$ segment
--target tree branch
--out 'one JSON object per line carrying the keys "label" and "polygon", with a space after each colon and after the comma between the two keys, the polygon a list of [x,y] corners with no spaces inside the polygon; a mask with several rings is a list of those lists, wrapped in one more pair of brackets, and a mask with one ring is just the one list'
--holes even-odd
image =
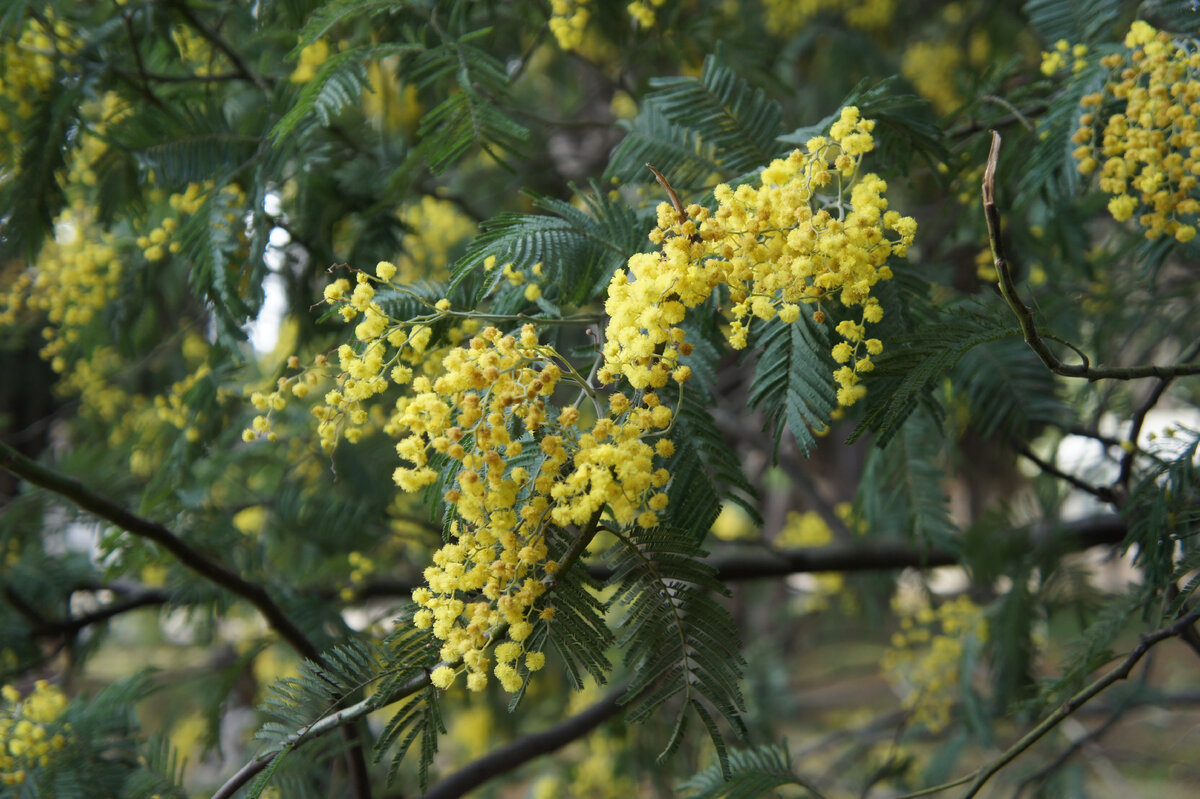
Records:
{"label": "tree branch", "polygon": [[[325,664],[315,644],[291,620],[263,587],[248,580],[190,546],[162,524],[140,517],[121,506],[89,490],[78,481],[47,468],[26,457],[5,443],[0,441],[0,466],[18,477],[66,498],[82,509],[108,521],[134,535],[157,543],[177,558],[181,563],[212,582],[245,599],[259,611],[272,629],[302,656],[320,665]],[[368,799],[371,794],[365,759],[357,729],[349,727],[343,734],[351,748],[348,757],[356,797]]]}
{"label": "tree branch", "polygon": [[89,490],[78,481],[47,468],[21,454],[6,444],[0,441],[0,466],[18,477],[68,499],[82,509],[134,535],[157,543],[177,558],[181,563],[207,579],[250,602],[263,616],[271,627],[302,656],[315,661],[321,657],[316,647],[300,629],[291,621],[263,587],[247,580],[223,565],[194,549],[163,525],[136,515],[119,505]]}
{"label": "tree branch", "polygon": [[[1058,375],[1086,379],[1090,381],[1105,379],[1129,380],[1155,377],[1165,380],[1184,375],[1200,374],[1200,362],[1184,362],[1169,366],[1145,365],[1122,367],[1091,366],[1086,356],[1073,344],[1040,334],[1034,321],[1033,310],[1019,297],[1011,272],[1009,259],[1001,235],[1001,218],[995,202],[995,173],[998,161],[1001,136],[993,129],[991,146],[982,183],[983,204],[993,258],[999,278],[999,290],[1017,318],[1025,341],[1049,370]],[[1050,350],[1045,338],[1060,341],[1080,355],[1082,364],[1065,364]]]}
{"label": "tree branch", "polygon": [[969,782],[969,787],[962,799],[969,799],[977,795],[990,778],[1028,749],[1070,715],[1113,684],[1128,677],[1134,667],[1154,646],[1168,639],[1180,636],[1200,619],[1200,611],[1193,611],[1165,627],[1143,636],[1137,645],[1120,665],[1087,686],[1061,705],[1057,710],[1023,736],[999,757],[969,774],[946,783],[903,795],[896,799],[913,799],[920,796],[932,795]]}
{"label": "tree branch", "polygon": [[227,57],[241,76],[252,82],[264,92],[269,93],[270,88],[264,79],[253,72],[239,54],[221,37],[219,33],[197,17],[185,0],[173,0],[170,4],[183,16],[190,26],[194,28],[215,47]]}
{"label": "tree branch", "polygon": [[[920,569],[960,564],[960,556],[946,550],[914,547],[902,541],[860,545],[848,545],[780,550],[756,550],[749,552],[734,552],[709,558],[706,562],[716,569],[716,578],[727,583],[808,573],[891,571],[912,568]],[[1059,530],[1064,548],[1072,550],[1119,544],[1127,533],[1125,521],[1117,515],[1101,515],[1059,525],[1036,526],[1027,530],[1030,543],[1037,543]],[[421,583],[390,579],[366,582],[355,591],[358,599],[406,596]],[[613,574],[610,568],[594,564],[587,566],[590,576],[601,582],[607,581]]]}
{"label": "tree branch", "polygon": [[620,701],[626,688],[622,687],[608,694],[605,698],[581,712],[540,732],[522,737],[494,750],[432,786],[423,799],[455,799],[495,777],[507,773],[536,758],[554,751],[588,734],[605,721],[619,714],[626,705]]}

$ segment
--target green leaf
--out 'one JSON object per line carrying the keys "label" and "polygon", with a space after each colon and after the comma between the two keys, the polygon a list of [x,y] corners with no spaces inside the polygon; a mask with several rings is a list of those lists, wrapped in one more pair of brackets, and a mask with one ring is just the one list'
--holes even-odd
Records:
{"label": "green leaf", "polygon": [[764,324],[755,344],[763,348],[758,356],[748,395],[748,405],[763,410],[777,445],[786,426],[800,449],[806,456],[817,446],[814,431],[826,430],[830,423],[832,411],[837,407],[837,398],[832,379],[834,364],[829,354],[831,347],[826,327],[812,320],[812,306],[802,306],[800,318],[789,325],[776,318]]}
{"label": "green leaf", "polygon": [[627,533],[613,531],[619,542],[608,554],[613,574],[610,584],[618,586],[609,604],[622,609],[619,646],[625,650],[627,666],[635,676],[622,700],[629,703],[628,719],[643,722],[672,697],[683,695],[675,717],[674,730],[659,759],[669,756],[680,743],[689,711],[700,717],[713,741],[723,768],[727,770],[727,755],[721,734],[714,721],[718,715],[744,736],[744,701],[738,685],[743,664],[737,630],[730,615],[717,599],[727,593],[707,563],[692,531],[675,529],[664,525],[650,530],[635,528]]}

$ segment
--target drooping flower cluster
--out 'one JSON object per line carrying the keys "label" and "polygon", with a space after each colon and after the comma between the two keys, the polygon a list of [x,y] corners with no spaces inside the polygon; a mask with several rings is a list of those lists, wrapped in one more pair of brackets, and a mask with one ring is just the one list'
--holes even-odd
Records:
{"label": "drooping flower cluster", "polygon": [[984,642],[988,636],[987,623],[981,608],[964,595],[943,603],[935,609],[930,606],[927,596],[923,595],[908,602],[893,600],[893,608],[900,618],[901,630],[893,635],[891,646],[880,661],[885,678],[900,692],[903,707],[912,713],[912,722],[923,725],[931,732],[936,733],[947,726],[957,693],[961,665],[966,642],[972,638]]}
{"label": "drooping flower cluster", "polygon": [[637,254],[614,275],[605,308],[610,316],[601,381],[610,382],[623,374],[635,388],[662,386],[687,347],[680,324],[687,310],[706,300],[717,286],[727,286],[733,304],[728,339],[735,348],[746,347],[751,317],[796,322],[803,304],[816,304],[815,321],[824,322],[823,303],[862,308],[860,321],[843,320],[836,328],[843,341],[833,348],[833,358],[846,365],[835,372],[839,405],[850,406],[866,393],[859,376],[874,367],[869,357],[882,351],[881,341],[866,336],[866,325],[882,320],[883,310],[871,291],[878,281],[892,278],[888,257],[904,257],[915,236],[916,221],[888,209],[885,182],[873,173],[858,175],[863,155],[874,148],[873,121],[861,118],[856,107],[845,107],[827,137],[817,136],[786,158],[773,161],[763,172],[758,186],[717,186],[713,193],[719,204],[715,214],[693,205],[682,218],[665,202],[659,209],[659,225],[650,238],[663,244],[661,252]]}
{"label": "drooping flower cluster", "polygon": [[0,785],[13,786],[24,784],[36,768],[45,768],[53,757],[67,746],[71,725],[57,722],[67,708],[68,702],[61,690],[44,681],[38,681],[32,691],[24,697],[14,686],[4,685],[0,690]]}
{"label": "drooping flower cluster", "polygon": [[494,673],[506,690],[517,690],[522,682],[515,664],[523,654],[526,670],[540,669],[544,656],[524,649],[536,618],[535,603],[547,590],[560,564],[548,558],[546,526],[585,525],[607,513],[617,525],[655,526],[668,501],[663,489],[670,475],[654,461],[674,453],[670,440],[661,436],[654,447],[643,439],[668,429],[674,414],[649,393],[636,406],[622,393],[610,397],[608,413],[588,424],[576,406],[557,407],[550,401],[557,390],[572,383],[584,390],[583,379],[573,374],[553,349],[539,343],[533,327],[527,325],[515,336],[490,327],[442,359],[444,372],[433,382],[423,375],[413,380],[415,395],[398,400],[396,425],[405,433],[396,450],[409,465],[396,468],[394,479],[404,491],[414,492],[437,481],[434,458],[447,458],[461,466],[444,496],[458,517],[450,525],[451,541],[434,555],[434,564],[424,572],[428,587],[415,590],[414,599],[422,608],[413,620],[442,640],[441,665],[432,675],[436,686],[447,687],[453,680],[459,663],[465,664],[468,688],[478,691],[486,685],[489,660],[484,652],[505,627],[508,640],[496,647]]}
{"label": "drooping flower cluster", "polygon": [[1108,204],[1109,211],[1119,223],[1135,217],[1148,240],[1168,235],[1181,242],[1191,241],[1196,235],[1200,204],[1200,192],[1197,188],[1200,171],[1200,55],[1195,46],[1187,47],[1142,21],[1134,22],[1124,41],[1125,52],[1104,57],[1100,63],[1111,71],[1103,91],[1083,97],[1084,112],[1073,138],[1079,171],[1086,175],[1098,172],[1100,190],[1113,195]]}

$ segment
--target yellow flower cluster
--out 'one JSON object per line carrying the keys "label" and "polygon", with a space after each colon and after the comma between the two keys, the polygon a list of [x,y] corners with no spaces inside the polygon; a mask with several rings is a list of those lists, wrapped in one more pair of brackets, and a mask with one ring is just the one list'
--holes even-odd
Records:
{"label": "yellow flower cluster", "polygon": [[419,100],[417,86],[413,83],[402,83],[397,75],[400,65],[399,56],[392,56],[371,62],[366,66],[369,90],[362,93],[361,103],[364,114],[374,128],[382,132],[392,134],[402,131],[414,132],[424,109]]}
{"label": "yellow flower cluster", "polygon": [[81,42],[64,22],[56,19],[52,10],[48,10],[43,20],[32,16],[24,24],[20,36],[0,42],[0,161],[4,161],[6,170],[20,168],[14,157],[20,147],[19,123],[33,115],[34,100],[48,90],[65,61],[59,56],[70,54],[77,50]]}
{"label": "yellow flower cluster", "polygon": [[[1147,240],[1167,235],[1185,243],[1196,237],[1200,200],[1197,183],[1200,172],[1200,52],[1178,43],[1143,21],[1136,21],[1123,41],[1127,52],[1104,57],[1100,63],[1112,71],[1103,91],[1083,97],[1084,113],[1072,141],[1079,146],[1074,152],[1080,173],[1088,175],[1099,170],[1100,190],[1112,195],[1107,208],[1120,223],[1136,216]],[[1111,114],[1106,109],[1110,102],[1117,107]]]}
{"label": "yellow flower cluster", "polygon": [[[465,666],[469,690],[482,690],[488,679],[487,647],[506,629],[507,641],[496,646],[494,674],[506,690],[517,691],[522,681],[516,664],[523,655],[527,672],[540,669],[545,656],[524,650],[535,620],[535,603],[545,593],[559,565],[547,557],[546,526],[586,525],[606,512],[617,525],[654,527],[667,503],[668,470],[655,467],[655,459],[669,457],[675,450],[663,433],[672,425],[673,412],[649,392],[636,405],[620,392],[610,397],[608,412],[589,425],[575,405],[558,408],[548,401],[562,385],[574,383],[585,394],[591,390],[553,349],[540,343],[533,327],[526,324],[516,336],[490,327],[442,359],[443,373],[433,381],[422,375],[412,381],[416,394],[397,401],[398,427],[405,433],[396,450],[410,465],[397,468],[393,478],[403,491],[414,492],[437,481],[433,458],[447,458],[461,465],[444,497],[458,517],[450,525],[451,541],[434,555],[434,564],[424,571],[428,586],[415,590],[412,598],[421,606],[413,621],[443,642],[440,655],[444,664],[433,672],[434,685],[444,688],[453,683],[459,662]],[[642,439],[659,435],[654,447]]]}
{"label": "yellow flower cluster", "polygon": [[454,249],[465,239],[478,233],[476,223],[451,201],[425,195],[419,201],[405,207],[399,215],[407,230],[402,240],[403,253],[396,261],[397,270],[396,283],[410,283],[420,279],[443,280],[449,277],[449,267]]}
{"label": "yellow flower cluster", "polygon": [[68,701],[60,689],[44,681],[38,681],[32,691],[25,698],[13,685],[4,685],[0,690],[0,785],[11,786],[24,784],[34,769],[46,767],[55,753],[60,752],[67,746],[71,725],[56,723],[67,708]]}
{"label": "yellow flower cluster", "polygon": [[767,30],[787,37],[802,30],[812,19],[821,14],[840,14],[848,25],[854,28],[867,31],[880,30],[891,25],[897,4],[895,0],[764,0]]}
{"label": "yellow flower cluster", "polygon": [[55,221],[55,238],[44,245],[33,268],[17,275],[7,292],[0,296],[0,325],[13,325],[23,309],[44,313],[49,323],[43,332],[47,342],[41,352],[57,372],[64,372],[69,364],[63,354],[69,346],[80,341],[81,329],[93,322],[101,310],[117,296],[122,266],[113,236],[96,228],[90,209],[80,203],[63,210]]}
{"label": "yellow flower cluster", "polygon": [[589,0],[551,0],[551,8],[552,14],[549,20],[549,27],[561,49],[567,51],[578,49],[583,42],[585,32],[590,16],[590,12],[587,6]]}
{"label": "yellow flower cluster", "polygon": [[679,355],[688,351],[680,324],[687,310],[705,301],[718,286],[727,286],[733,304],[728,339],[734,348],[746,347],[751,317],[796,322],[802,304],[817,304],[814,320],[824,322],[823,302],[835,299],[843,306],[862,308],[860,321],[844,320],[835,327],[843,340],[833,348],[833,359],[845,365],[834,372],[839,405],[851,406],[866,393],[859,376],[874,368],[871,357],[883,351],[881,341],[866,336],[866,324],[880,322],[884,310],[870,291],[878,281],[892,278],[888,257],[904,257],[915,236],[916,221],[888,209],[885,182],[873,173],[858,175],[863,156],[874,148],[873,120],[862,119],[856,107],[845,107],[827,136],[813,137],[806,146],[764,168],[758,186],[717,186],[713,194],[719,204],[715,214],[693,205],[682,219],[667,203],[659,206],[659,224],[650,239],[663,245],[660,253],[637,253],[612,279],[605,308],[609,316],[601,381],[610,382],[623,374],[635,388],[664,386],[671,368],[680,382],[688,377],[687,367],[676,367]]}
{"label": "yellow flower cluster", "polygon": [[1064,39],[1060,39],[1055,44],[1053,50],[1042,52],[1041,72],[1048,77],[1070,66],[1071,71],[1076,73],[1081,71],[1087,66],[1087,46],[1083,44],[1072,45]]}
{"label": "yellow flower cluster", "polygon": [[349,584],[341,589],[340,596],[344,601],[350,601],[354,599],[357,590],[365,581],[367,577],[374,573],[376,566],[375,562],[369,557],[357,551],[351,551],[348,556],[348,562],[351,569],[349,577]]}
{"label": "yellow flower cluster", "polygon": [[[167,216],[146,234],[138,237],[136,242],[147,261],[156,262],[178,252],[182,246],[178,240],[170,240],[178,227],[181,218],[195,213],[200,210],[214,188],[212,180],[201,183],[190,182],[182,192],[171,193],[167,203],[179,216]],[[246,194],[238,184],[229,184],[222,187],[220,201],[229,209],[239,209],[245,204]],[[229,210],[223,215],[226,222],[241,240],[245,240],[244,231],[235,224],[240,214],[234,210]]]}
{"label": "yellow flower cluster", "polygon": [[919,601],[904,604],[894,600],[893,607],[900,617],[901,630],[893,635],[891,645],[880,661],[886,679],[901,693],[903,707],[912,713],[912,722],[922,724],[931,732],[936,733],[948,725],[955,698],[965,643],[968,639],[986,640],[988,635],[987,624],[980,607],[964,596],[945,602],[935,609],[931,608],[926,597],[922,595]]}
{"label": "yellow flower cluster", "polygon": [[218,54],[204,37],[185,26],[174,26],[171,31],[172,38],[179,52],[181,61],[191,69],[197,76],[205,76],[214,74],[218,59],[224,64],[224,56]]}
{"label": "yellow flower cluster", "polygon": [[296,68],[290,75],[289,80],[294,83],[307,83],[316,77],[317,72],[329,57],[330,53],[329,43],[324,39],[320,39],[301,50]]}
{"label": "yellow flower cluster", "polygon": [[964,100],[956,85],[956,77],[963,67],[965,53],[960,46],[952,42],[914,42],[905,49],[901,61],[901,72],[914,86],[919,94],[929,100],[939,114],[948,114],[961,106]]}
{"label": "yellow flower cluster", "polygon": [[656,19],[654,8],[661,7],[666,0],[634,0],[627,5],[627,10],[629,14],[641,27],[649,28],[654,26]]}

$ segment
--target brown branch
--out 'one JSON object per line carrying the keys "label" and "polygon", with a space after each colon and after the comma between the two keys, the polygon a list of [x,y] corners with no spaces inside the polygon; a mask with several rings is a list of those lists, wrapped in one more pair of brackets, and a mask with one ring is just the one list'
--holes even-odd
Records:
{"label": "brown branch", "polygon": [[215,47],[227,57],[241,76],[253,83],[265,92],[270,93],[270,88],[264,79],[253,72],[239,54],[221,36],[218,32],[196,16],[185,0],[171,0],[170,5],[177,10],[184,19]]}
{"label": "brown branch", "polygon": [[[302,630],[293,623],[262,585],[251,582],[190,546],[162,524],[140,517],[121,506],[89,490],[78,481],[47,468],[26,457],[5,443],[0,442],[0,466],[18,477],[66,498],[82,509],[134,535],[157,543],[177,558],[181,563],[212,582],[241,597],[253,605],[279,635],[302,656],[321,666],[324,662],[317,648]],[[351,748],[348,757],[356,796],[366,799],[371,795],[365,760],[357,728],[344,729],[343,735]]]}
{"label": "brown branch", "polygon": [[1061,470],[1053,464],[1041,458],[1034,453],[1026,445],[1016,445],[1015,448],[1018,454],[1030,461],[1044,473],[1064,481],[1076,488],[1089,494],[1106,503],[1115,503],[1117,498],[1112,489],[1107,487],[1093,485]]}
{"label": "brown branch", "polygon": [[223,565],[194,549],[163,525],[136,515],[119,505],[89,490],[78,481],[40,465],[0,441],[0,466],[18,477],[66,498],[82,509],[136,536],[155,542],[176,557],[181,563],[212,582],[247,600],[261,613],[271,627],[304,658],[319,660],[319,652],[313,643],[286,615],[262,586],[247,580]]}
{"label": "brown branch", "polygon": [[31,622],[32,633],[35,637],[44,638],[64,636],[70,637],[87,627],[110,619],[127,612],[145,607],[165,604],[168,600],[168,594],[164,591],[156,589],[149,589],[110,603],[88,613],[60,620],[48,619],[39,614],[10,586],[6,585],[3,592],[11,605]]}
{"label": "brown branch", "polygon": [[[960,556],[947,550],[915,547],[899,541],[860,545],[847,545],[779,550],[758,549],[751,552],[733,552],[708,558],[706,562],[716,570],[715,577],[725,583],[786,576],[801,573],[860,572],[887,571],[914,568],[920,569],[960,564]],[[1115,515],[1101,515],[1074,522],[1030,528],[1026,531],[1031,544],[1037,544],[1054,535],[1059,535],[1064,549],[1074,551],[1117,544],[1124,540],[1127,530],[1124,520]],[[381,598],[407,595],[422,583],[395,579],[384,579],[365,583],[355,591],[356,599]],[[606,582],[614,572],[603,565],[590,564],[587,571],[597,581]]]}
{"label": "brown branch", "polygon": [[588,734],[604,722],[620,713],[628,705],[620,701],[626,690],[622,687],[608,694],[605,698],[581,712],[542,731],[522,737],[492,751],[432,786],[423,799],[454,799],[498,776],[507,773],[536,758],[554,751]]}
{"label": "brown branch", "polygon": [[[1184,362],[1169,366],[1145,365],[1122,367],[1091,366],[1085,354],[1073,344],[1039,333],[1034,319],[1033,310],[1019,297],[1010,267],[1010,262],[1001,234],[1001,219],[995,200],[995,177],[1001,140],[1000,134],[993,129],[991,146],[982,182],[983,206],[994,263],[999,279],[1000,292],[1017,318],[1024,339],[1046,367],[1055,374],[1092,381],[1104,379],[1129,380],[1156,377],[1166,381],[1184,375],[1200,374],[1200,362]],[[1082,364],[1064,364],[1045,343],[1047,338],[1060,342],[1079,354]]]}

